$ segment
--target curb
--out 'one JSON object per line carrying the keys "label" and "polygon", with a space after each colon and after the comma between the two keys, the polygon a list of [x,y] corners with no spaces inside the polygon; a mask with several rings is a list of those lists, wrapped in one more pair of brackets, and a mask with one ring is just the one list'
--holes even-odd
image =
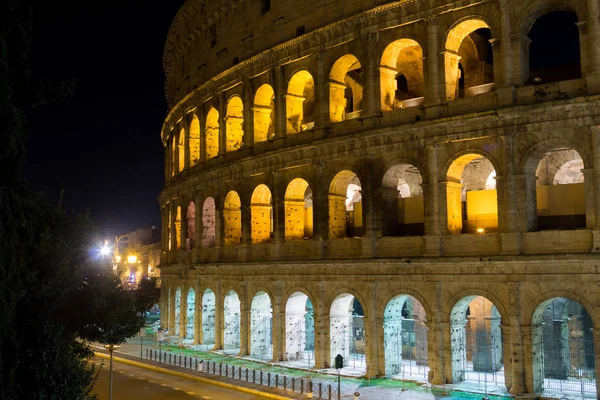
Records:
{"label": "curb", "polygon": [[[237,386],[233,384],[201,377],[152,365],[119,357],[113,356],[113,360],[119,362],[167,374],[204,383],[251,394],[278,400],[295,400],[291,397],[287,397],[275,394],[241,386]],[[106,354],[94,351],[95,356],[109,360],[110,356]]]}

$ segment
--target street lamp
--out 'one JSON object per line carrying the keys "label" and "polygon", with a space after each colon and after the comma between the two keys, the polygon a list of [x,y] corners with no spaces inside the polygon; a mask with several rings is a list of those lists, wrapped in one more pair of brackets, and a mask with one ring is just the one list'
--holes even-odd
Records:
{"label": "street lamp", "polygon": [[109,370],[110,368],[109,383],[109,400],[112,400],[113,375],[113,352],[114,350],[119,348],[120,346],[118,345],[108,344],[103,346],[109,351],[110,357],[110,365]]}

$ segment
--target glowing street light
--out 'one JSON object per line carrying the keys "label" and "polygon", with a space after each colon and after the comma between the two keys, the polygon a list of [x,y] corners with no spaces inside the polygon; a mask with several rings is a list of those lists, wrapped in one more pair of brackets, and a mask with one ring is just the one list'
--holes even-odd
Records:
{"label": "glowing street light", "polygon": [[104,241],[102,247],[100,247],[100,255],[103,257],[110,255],[111,251],[111,249],[108,243],[108,241]]}
{"label": "glowing street light", "polygon": [[127,258],[127,262],[131,264],[135,264],[137,261],[137,256],[135,255],[129,255]]}

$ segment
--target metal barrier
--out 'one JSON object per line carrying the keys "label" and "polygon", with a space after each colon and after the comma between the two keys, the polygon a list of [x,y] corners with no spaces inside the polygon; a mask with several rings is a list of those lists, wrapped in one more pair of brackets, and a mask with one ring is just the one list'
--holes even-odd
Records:
{"label": "metal barrier", "polygon": [[232,379],[295,392],[303,394],[307,394],[312,393],[314,399],[329,400],[337,399],[337,388],[329,384],[321,382],[314,382],[309,378],[297,378],[264,371],[203,360],[196,357],[189,356],[183,356],[160,350],[146,349],[145,358],[152,361],[180,367],[210,374],[222,376]]}

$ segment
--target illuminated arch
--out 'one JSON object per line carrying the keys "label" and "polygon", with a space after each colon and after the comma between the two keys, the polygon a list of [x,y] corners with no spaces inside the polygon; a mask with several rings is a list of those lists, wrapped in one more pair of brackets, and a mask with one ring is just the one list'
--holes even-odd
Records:
{"label": "illuminated arch", "polygon": [[224,245],[227,246],[239,245],[241,241],[241,231],[242,227],[241,214],[241,200],[236,191],[230,191],[225,198],[223,211],[224,217],[224,230],[225,234],[224,241]]}
{"label": "illuminated arch", "polygon": [[267,186],[263,184],[256,186],[251,198],[251,233],[252,243],[258,243],[269,242],[273,231],[272,199],[271,192]]}
{"label": "illuminated arch", "polygon": [[287,126],[286,130],[288,134],[297,133],[311,128],[314,124],[314,99],[315,93],[314,88],[315,84],[312,75],[306,70],[300,70],[293,75],[289,82],[286,97],[286,114]]}
{"label": "illuminated arch", "polygon": [[205,135],[205,140],[206,158],[209,159],[216,157],[219,153],[219,114],[217,110],[213,107],[211,107],[207,114],[206,120]]}
{"label": "illuminated arch", "polygon": [[[387,111],[414,106],[422,104],[425,89],[424,84],[423,52],[419,43],[414,40],[405,38],[397,40],[389,44],[385,49],[381,57],[380,70],[381,103],[382,111]],[[403,87],[399,84],[403,79],[405,83]]]}
{"label": "illuminated arch", "polygon": [[362,67],[358,59],[353,54],[346,54],[337,60],[332,67],[329,78],[330,108],[330,118],[331,122],[341,122],[351,113],[357,113],[362,109],[363,89]]}
{"label": "illuminated arch", "polygon": [[295,178],[287,186],[284,198],[285,216],[286,214],[285,225],[285,240],[297,240],[313,237],[313,212],[312,191],[307,181],[301,178]]}
{"label": "illuminated arch", "polygon": [[274,133],[274,89],[268,84],[263,84],[257,89],[254,99],[254,106],[253,110],[254,114],[254,143],[264,142],[273,137]]}
{"label": "illuminated arch", "polygon": [[226,128],[226,151],[229,152],[235,151],[241,148],[243,144],[243,104],[241,98],[237,95],[231,97],[227,103],[225,120]]}
{"label": "illuminated arch", "polygon": [[361,185],[359,178],[354,172],[348,170],[344,170],[335,175],[330,184],[328,197],[329,203],[329,232],[330,238],[338,238],[360,236],[364,233],[364,228],[362,212],[362,198],[360,193]]}
{"label": "illuminated arch", "polygon": [[407,164],[403,163],[391,166],[386,172],[382,180],[381,198],[382,204],[382,232],[384,236],[407,235],[420,235],[424,234],[424,205],[423,190],[421,186],[423,180],[420,170],[412,164]]}
{"label": "illuminated arch", "polygon": [[204,248],[215,247],[216,217],[216,209],[215,200],[211,197],[207,197],[204,202],[202,209],[202,224],[203,228],[202,235],[202,247]]}
{"label": "illuminated arch", "polygon": [[190,166],[194,166],[198,164],[200,160],[200,125],[198,117],[195,115],[193,115],[189,130],[189,135],[190,157]]}

